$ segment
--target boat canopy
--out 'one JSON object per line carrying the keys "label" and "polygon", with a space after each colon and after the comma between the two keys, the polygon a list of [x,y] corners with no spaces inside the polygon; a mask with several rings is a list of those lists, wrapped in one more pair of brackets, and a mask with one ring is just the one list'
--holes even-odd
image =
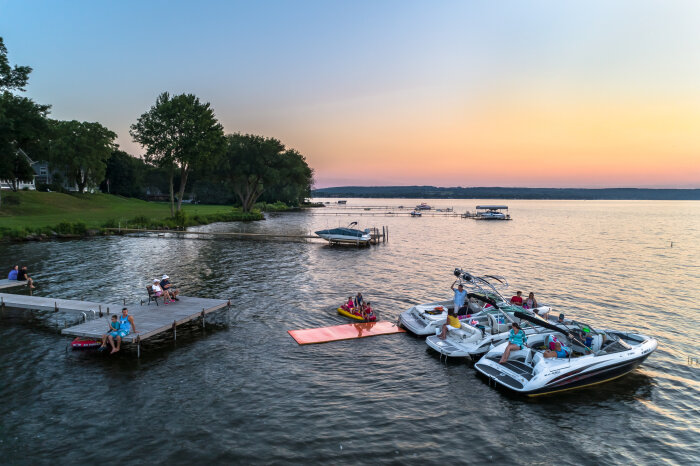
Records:
{"label": "boat canopy", "polygon": [[500,205],[479,205],[481,206],[476,206],[476,209],[497,210],[508,209],[508,206]]}

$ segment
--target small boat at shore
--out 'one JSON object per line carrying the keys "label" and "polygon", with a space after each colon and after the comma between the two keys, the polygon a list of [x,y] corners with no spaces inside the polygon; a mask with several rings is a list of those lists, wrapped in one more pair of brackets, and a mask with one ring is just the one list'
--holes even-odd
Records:
{"label": "small boat at shore", "polygon": [[431,206],[424,202],[421,203],[415,207],[415,210],[419,211],[422,210],[431,210],[432,208]]}
{"label": "small boat at shore", "polygon": [[350,227],[356,226],[358,222],[352,222],[348,227],[344,227],[316,231],[315,234],[331,243],[363,244],[368,244],[371,240],[370,229],[361,230]]}
{"label": "small boat at shore", "polygon": [[[587,325],[574,321],[572,325],[563,326],[539,322],[536,317],[523,313],[516,313],[516,317],[534,322],[549,330],[528,336],[528,341],[523,349],[511,352],[507,361],[498,363],[507,345],[507,340],[488,351],[474,366],[479,373],[503,388],[516,393],[531,396],[544,395],[588,386],[609,381],[629,373],[644,361],[658,346],[657,339],[641,334],[614,330],[594,329]],[[554,340],[562,345],[562,357],[545,357],[545,353],[552,354]]]}
{"label": "small boat at shore", "polygon": [[420,217],[422,216],[422,212],[418,211],[419,210],[415,210],[410,213],[410,215],[413,217]]}

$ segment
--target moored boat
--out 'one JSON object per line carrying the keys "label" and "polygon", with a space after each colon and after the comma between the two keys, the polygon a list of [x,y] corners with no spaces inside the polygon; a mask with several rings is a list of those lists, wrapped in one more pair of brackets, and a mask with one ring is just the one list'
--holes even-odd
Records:
{"label": "moored boat", "polygon": [[315,234],[331,243],[368,244],[371,240],[370,229],[361,230],[350,227],[357,225],[357,222],[353,222],[347,227],[342,227],[316,231]]}
{"label": "moored boat", "polygon": [[[612,380],[630,372],[645,360],[658,346],[657,340],[647,335],[623,331],[594,329],[587,325],[573,321],[574,328],[564,328],[560,325],[542,324],[549,330],[528,336],[527,344],[523,349],[511,352],[507,362],[498,363],[508,344],[507,340],[488,351],[474,366],[479,373],[508,390],[524,395],[533,396],[549,394],[588,386]],[[560,343],[562,357],[545,357],[546,353],[551,356],[556,347],[551,347],[554,338]],[[534,320],[537,318],[519,312],[516,316],[526,320]]]}

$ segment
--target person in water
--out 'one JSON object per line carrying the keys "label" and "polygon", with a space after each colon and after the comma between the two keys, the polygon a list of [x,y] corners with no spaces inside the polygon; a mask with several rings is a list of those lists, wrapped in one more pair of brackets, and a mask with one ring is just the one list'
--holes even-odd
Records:
{"label": "person in water", "polygon": [[511,351],[515,351],[523,349],[527,341],[527,336],[526,338],[524,331],[520,327],[518,323],[512,322],[512,327],[509,333],[508,344],[499,362],[502,364],[508,360]]}
{"label": "person in water", "polygon": [[517,291],[515,296],[511,297],[510,302],[510,303],[514,305],[521,306],[521,308],[523,304],[522,291]]}
{"label": "person in water", "polygon": [[15,265],[11,270],[8,275],[8,280],[17,280],[19,270],[19,266],[17,265]]}
{"label": "person in water", "polygon": [[23,266],[19,269],[17,279],[19,281],[27,281],[27,284],[28,288],[35,288],[33,285],[33,280],[28,276],[27,267],[28,266]]}
{"label": "person in water", "polygon": [[[456,290],[453,285],[458,282],[456,281],[451,285],[451,289],[454,293],[454,309],[455,315],[464,315],[468,312],[468,308],[465,308],[464,307],[464,305],[467,295],[467,291],[465,291],[461,282],[458,286]],[[463,312],[462,308],[465,310]]]}
{"label": "person in water", "polygon": [[454,310],[450,309],[449,308],[446,323],[442,325],[441,334],[437,337],[445,341],[448,329],[448,326],[456,329],[461,328],[461,324]]}
{"label": "person in water", "polygon": [[139,333],[136,329],[133,317],[128,314],[128,310],[125,306],[122,310],[122,315],[119,319],[119,329],[116,336],[117,346],[110,352],[113,353],[118,352],[120,349],[122,339],[126,336],[133,331],[133,333]]}
{"label": "person in water", "polygon": [[523,307],[526,309],[534,309],[538,307],[540,307],[539,306],[536,300],[533,292],[530,292],[527,299],[524,304]]}

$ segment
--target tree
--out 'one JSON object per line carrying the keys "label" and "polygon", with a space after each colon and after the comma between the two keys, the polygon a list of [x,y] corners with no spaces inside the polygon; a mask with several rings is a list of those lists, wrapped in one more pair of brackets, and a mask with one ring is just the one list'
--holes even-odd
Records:
{"label": "tree", "polygon": [[244,211],[249,212],[263,193],[276,191],[280,193],[287,187],[291,187],[292,196],[297,198],[309,192],[312,176],[312,171],[307,165],[303,156],[294,150],[286,150],[284,145],[278,139],[238,133],[227,136],[227,150],[218,175],[229,183],[239,198]]}
{"label": "tree", "polygon": [[217,120],[209,103],[201,103],[197,97],[191,94],[183,94],[170,97],[169,93],[165,92],[158,96],[154,106],[140,116],[135,124],[131,126],[130,133],[134,141],[140,144],[146,149],[145,160],[158,166],[168,169],[170,173],[170,193],[171,215],[175,216],[174,189],[174,180],[175,170],[180,170],[180,183],[178,194],[177,211],[180,211],[189,173],[193,169],[221,153],[225,147],[223,128]]}
{"label": "tree", "polygon": [[19,182],[31,182],[34,178],[34,172],[25,154],[18,150],[13,155],[10,160],[10,172],[11,188],[13,191],[17,191]]}
{"label": "tree", "polygon": [[114,150],[107,163],[105,179],[100,186],[101,191],[128,197],[138,197],[142,195],[144,190],[145,178],[149,168],[154,169],[146,164],[143,160],[132,156],[125,152],[120,150]]}
{"label": "tree", "polygon": [[116,146],[114,142],[117,136],[116,134],[100,124],[95,122],[80,122],[74,120],[70,121],[53,121],[53,138],[51,145],[50,154],[50,161],[56,166],[63,168],[70,183],[75,183],[81,194],[87,186],[97,186],[104,180],[107,162]]}
{"label": "tree", "polygon": [[32,70],[29,66],[10,66],[4,39],[0,36],[0,179],[11,179],[15,188],[18,180],[29,181],[31,168],[23,157],[18,154],[18,149],[31,149],[39,146],[39,141],[46,132],[47,126],[46,117],[51,106],[35,104],[31,99],[14,95],[11,91],[23,91],[28,81],[28,77]]}

